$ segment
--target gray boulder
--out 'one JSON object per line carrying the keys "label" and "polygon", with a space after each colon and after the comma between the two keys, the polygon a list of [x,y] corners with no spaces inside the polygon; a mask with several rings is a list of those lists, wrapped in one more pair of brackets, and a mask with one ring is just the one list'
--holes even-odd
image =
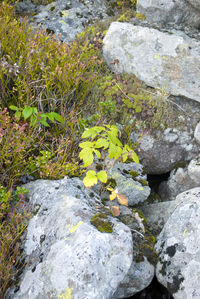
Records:
{"label": "gray boulder", "polygon": [[30,205],[35,212],[35,216],[30,221],[27,231],[27,235],[24,246],[27,264],[22,275],[20,285],[20,289],[16,292],[12,289],[7,293],[6,298],[22,298],[26,299],[43,298],[62,298],[93,299],[112,298],[112,296],[117,290],[119,283],[124,279],[128,272],[133,260],[132,239],[131,232],[129,228],[118,220],[107,214],[96,195],[90,191],[86,190],[79,179],[70,179],[66,178],[59,181],[37,181],[26,186],[29,190]]}
{"label": "gray boulder", "polygon": [[[83,1],[79,0],[58,0],[44,6],[42,5],[37,6],[36,13],[32,16],[29,17],[31,23],[35,28],[39,23],[42,29],[46,29],[48,33],[53,33],[58,38],[64,42],[70,42],[74,40],[77,34],[83,31],[88,24],[93,24],[96,20],[101,20],[108,17],[107,13],[106,0],[87,0]],[[35,6],[25,1],[22,5],[20,1],[17,7],[18,13],[28,13],[27,9],[30,7],[31,13]]]}
{"label": "gray boulder", "polygon": [[[164,33],[157,30],[139,26],[134,26],[128,23],[113,22],[110,26],[108,31],[103,41],[103,54],[106,61],[109,66],[120,73],[124,72],[135,75],[149,86],[159,88],[168,93],[177,96],[183,96],[196,101],[200,103],[200,42],[197,41],[177,32],[177,34]],[[113,61],[117,62],[113,66]]]}
{"label": "gray boulder", "polygon": [[147,21],[151,24],[155,24],[155,23],[166,26],[167,25],[172,24],[183,25],[181,26],[188,25],[194,27],[198,27],[200,24],[200,9],[199,11],[200,4],[200,0],[151,0],[153,1],[145,0],[137,0],[137,12],[145,15]]}
{"label": "gray boulder", "polygon": [[[138,154],[141,162],[149,174],[159,174],[168,172],[172,170],[180,164],[180,162],[189,162],[193,158],[199,153],[199,147],[196,143],[193,137],[193,131],[182,130],[177,128],[168,128],[163,132],[158,130],[152,134],[144,135],[140,142],[139,146],[139,150]],[[132,137],[134,141],[134,133]]]}
{"label": "gray boulder", "polygon": [[121,162],[116,162],[114,166],[109,169],[108,174],[109,178],[115,181],[116,185],[117,190],[118,188],[118,193],[126,196],[128,200],[128,204],[129,206],[133,206],[146,200],[150,194],[150,189],[148,185],[147,179],[147,175],[143,173],[143,166],[140,164],[135,163],[131,162],[126,164]]}
{"label": "gray boulder", "polygon": [[199,271],[200,265],[200,188],[195,188],[178,195],[176,199],[177,204],[176,208],[168,220],[159,236],[155,247],[159,255],[159,261],[156,270],[156,274],[159,282],[165,286],[173,296],[174,299],[191,299],[193,298],[200,299],[200,294]]}
{"label": "gray boulder", "polygon": [[176,169],[172,171],[168,180],[161,183],[159,187],[159,194],[163,200],[174,200],[178,194],[182,193],[183,192],[196,187],[200,187],[200,158],[196,158],[196,159],[191,160],[188,166],[181,168]]}
{"label": "gray boulder", "polygon": [[200,144],[200,122],[199,122],[196,127],[195,129],[194,136],[195,140],[199,143],[197,144]]}

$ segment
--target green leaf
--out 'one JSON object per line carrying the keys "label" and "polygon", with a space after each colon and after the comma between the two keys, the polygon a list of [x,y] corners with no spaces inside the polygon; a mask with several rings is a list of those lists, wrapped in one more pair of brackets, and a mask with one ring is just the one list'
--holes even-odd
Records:
{"label": "green leaf", "polygon": [[18,111],[14,114],[16,118],[20,118],[21,116],[21,111]]}
{"label": "green leaf", "polygon": [[84,138],[88,138],[89,137],[94,138],[99,134],[93,129],[95,128],[89,128],[91,129],[86,129],[83,133],[81,137]]}
{"label": "green leaf", "polygon": [[83,159],[84,165],[84,167],[86,167],[90,166],[93,162],[94,161],[93,150],[90,148],[84,148],[84,150],[83,148],[79,154],[79,157],[82,161]]}
{"label": "green leaf", "polygon": [[84,185],[87,187],[91,187],[96,184],[97,184],[97,176],[95,171],[91,170],[87,172],[85,178],[83,180]]}
{"label": "green leaf", "polygon": [[33,113],[33,108],[29,106],[25,106],[25,107],[22,112],[24,119],[25,120],[30,117]]}
{"label": "green leaf", "polygon": [[143,109],[139,106],[137,106],[135,110],[137,112],[135,113],[140,113],[142,110]]}
{"label": "green leaf", "polygon": [[94,152],[98,158],[99,159],[101,159],[101,153],[97,150],[94,149]]}
{"label": "green leaf", "polygon": [[117,137],[116,132],[116,130],[111,130],[113,131],[107,132],[108,138],[110,141],[111,142],[115,145],[122,146],[123,146],[121,142]]}
{"label": "green leaf", "polygon": [[106,171],[101,171],[97,173],[97,177],[101,182],[106,183],[108,178],[107,175]]}
{"label": "green leaf", "polygon": [[49,125],[44,118],[40,119],[39,118],[39,122],[46,127],[51,127]]}
{"label": "green leaf", "polygon": [[123,164],[124,163],[124,161],[125,163],[128,158],[128,153],[124,153],[122,157]]}
{"label": "green leaf", "polygon": [[108,158],[110,159],[115,158],[113,159],[118,159],[121,155],[123,151],[121,148],[122,147],[117,146],[112,143],[111,142],[109,149],[108,154],[109,152],[109,154]]}
{"label": "green leaf", "polygon": [[63,124],[64,122],[64,120],[62,116],[55,112],[52,112],[47,114],[51,116],[49,117],[53,117],[53,122],[54,120],[54,118],[59,122]]}
{"label": "green leaf", "polygon": [[99,148],[104,147],[104,149],[108,148],[109,144],[107,140],[103,138],[99,138],[96,142],[95,144],[95,148]]}
{"label": "green leaf", "polygon": [[135,163],[139,163],[139,159],[138,155],[134,152],[133,152],[132,157],[132,159]]}
{"label": "green leaf", "polygon": [[14,111],[18,111],[21,110],[17,107],[13,105],[10,105],[9,108],[10,109]]}
{"label": "green leaf", "polygon": [[79,144],[79,147],[84,148],[90,148],[94,146],[93,142],[85,141],[87,142],[83,142]]}

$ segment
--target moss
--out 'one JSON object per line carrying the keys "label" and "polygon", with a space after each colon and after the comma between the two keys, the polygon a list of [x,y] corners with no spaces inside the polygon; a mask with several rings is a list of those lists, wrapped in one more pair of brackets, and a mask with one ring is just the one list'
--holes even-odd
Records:
{"label": "moss", "polygon": [[176,163],[174,169],[178,170],[176,169],[180,168],[184,168],[189,164],[185,161],[180,161]]}
{"label": "moss", "polygon": [[148,181],[147,181],[143,179],[137,179],[138,183],[139,182],[144,186],[148,186]]}
{"label": "moss", "polygon": [[130,171],[129,174],[134,177],[136,177],[140,174],[136,171]]}
{"label": "moss", "polygon": [[92,225],[96,227],[100,232],[112,233],[113,231],[112,227],[113,227],[112,223],[109,221],[107,215],[103,213],[98,213],[100,214],[96,214],[93,216],[92,217],[90,221]]}

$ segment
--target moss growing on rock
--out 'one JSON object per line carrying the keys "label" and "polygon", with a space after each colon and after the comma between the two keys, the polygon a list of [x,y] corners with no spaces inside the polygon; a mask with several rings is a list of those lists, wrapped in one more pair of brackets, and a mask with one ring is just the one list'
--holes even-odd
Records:
{"label": "moss growing on rock", "polygon": [[90,221],[92,225],[96,227],[100,232],[112,233],[113,231],[112,226],[113,226],[111,222],[108,219],[107,215],[103,213],[98,213],[100,214],[96,214],[93,216],[92,217]]}

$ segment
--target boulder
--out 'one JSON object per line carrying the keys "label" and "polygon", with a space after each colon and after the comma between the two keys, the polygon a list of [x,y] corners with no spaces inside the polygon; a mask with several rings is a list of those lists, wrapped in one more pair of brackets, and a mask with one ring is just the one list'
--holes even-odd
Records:
{"label": "boulder", "polygon": [[35,215],[30,221],[27,231],[27,235],[24,246],[27,265],[24,270],[21,278],[20,287],[17,291],[11,289],[5,298],[32,298],[67,298],[94,299],[111,298],[113,294],[117,289],[119,284],[124,278],[128,272],[133,259],[132,238],[130,229],[125,225],[106,213],[99,201],[98,197],[90,191],[84,189],[82,182],[78,179],[66,179],[58,181],[37,181],[26,186],[29,190],[30,205],[33,210]]}
{"label": "boulder", "polygon": [[[103,299],[114,299],[124,297],[128,294],[131,296],[149,285],[154,275],[154,267],[141,252],[133,252],[133,243],[137,244],[141,234],[137,233],[133,240],[130,228],[113,216],[108,208],[103,206],[100,199],[93,191],[85,188],[81,180],[77,178],[66,178],[56,181],[39,180],[25,185],[28,190],[30,208],[33,214],[27,229],[27,234],[23,246],[26,265],[19,279],[19,285],[8,290],[4,298],[17,299],[52,298]],[[135,228],[140,228],[135,217]]]}
{"label": "boulder", "polygon": [[145,0],[137,0],[137,13],[141,13],[145,15],[147,21],[151,24],[158,24],[164,26],[171,24],[175,24],[184,26],[187,25],[198,28],[200,24],[200,0],[151,0],[153,1]]}
{"label": "boulder", "polygon": [[200,266],[200,250],[199,252],[200,244],[200,188],[195,188],[178,195],[176,199],[177,206],[169,218],[157,240],[155,248],[159,255],[159,261],[156,268],[156,273],[158,281],[166,287],[173,296],[174,299],[179,299],[200,298],[199,270]]}
{"label": "boulder", "polygon": [[116,184],[116,187],[118,191],[118,193],[126,196],[128,200],[128,204],[129,206],[133,206],[146,200],[150,194],[150,188],[148,185],[147,179],[147,175],[143,173],[143,166],[140,164],[135,163],[131,162],[126,164],[121,162],[117,162],[108,170],[109,179],[113,179]]}
{"label": "boulder", "polygon": [[168,180],[161,183],[159,187],[159,195],[161,196],[162,200],[174,200],[178,194],[188,190],[196,187],[200,187],[200,159],[198,156],[198,158],[191,160],[188,166],[176,169],[172,171]]}
{"label": "boulder", "polygon": [[[171,171],[180,164],[183,164],[183,162],[189,162],[193,158],[199,153],[199,147],[196,143],[193,137],[193,130],[189,131],[185,128],[184,130],[180,128],[168,128],[163,132],[156,129],[156,132],[144,135],[141,140],[138,149],[138,154],[141,162],[145,169],[148,174],[160,174],[165,173]],[[133,142],[136,139],[132,133]]]}
{"label": "boulder", "polygon": [[[88,24],[93,24],[94,21],[101,20],[109,16],[107,14],[106,0],[94,0],[96,1],[88,0],[83,1],[79,0],[57,0],[47,5],[41,5],[37,6],[36,13],[31,16],[29,14],[29,19],[32,25],[35,27],[40,24],[41,28],[46,29],[48,33],[55,34],[57,38],[64,42],[71,42],[75,39],[76,35],[83,31]],[[17,7],[18,13],[28,13],[28,9],[30,6],[31,12],[36,7],[28,1],[24,1],[22,5],[20,1]]]}
{"label": "boulder", "polygon": [[[152,87],[159,88],[168,93],[177,96],[182,96],[200,102],[200,42],[194,39],[190,38],[184,34],[179,32],[170,34],[166,32],[162,32],[158,30],[140,26],[135,26],[128,23],[113,22],[110,26],[103,40],[103,53],[106,63],[116,72],[133,74],[148,85]],[[112,64],[114,60],[116,63]]]}
{"label": "boulder", "polygon": [[194,137],[198,143],[199,145],[200,143],[200,122],[199,122],[196,127],[195,129],[194,136]]}

